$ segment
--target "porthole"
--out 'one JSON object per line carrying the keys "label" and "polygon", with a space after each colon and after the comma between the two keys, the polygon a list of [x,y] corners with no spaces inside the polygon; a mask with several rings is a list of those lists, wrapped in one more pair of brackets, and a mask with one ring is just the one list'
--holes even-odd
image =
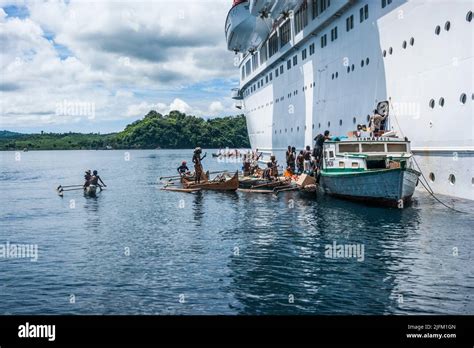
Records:
{"label": "porthole", "polygon": [[413,46],[414,45],[414,41],[415,41],[413,37],[410,39],[410,45]]}
{"label": "porthole", "polygon": [[348,65],[347,69],[347,73],[351,72],[350,71],[350,67]]}
{"label": "porthole", "polygon": [[402,45],[403,49],[406,49],[407,45],[407,42],[405,41],[404,40]]}
{"label": "porthole", "polygon": [[460,97],[460,102],[463,104],[465,104],[467,100],[467,95],[464,93],[462,93]]}
{"label": "porthole", "polygon": [[342,122],[342,118],[341,120],[340,118],[339,125],[342,126],[343,120]]}
{"label": "porthole", "polygon": [[291,132],[293,132],[293,128],[291,128]]}
{"label": "porthole", "polygon": [[275,130],[275,134],[277,134],[277,130]]}
{"label": "porthole", "polygon": [[383,57],[386,57],[386,52],[387,54],[386,50],[383,50]]}
{"label": "porthole", "polygon": [[312,125],[312,129],[314,129],[315,125],[313,123]]}
{"label": "porthole", "polygon": [[393,48],[391,46],[389,49],[389,53],[391,56],[393,52]]}
{"label": "porthole", "polygon": [[369,59],[367,56],[366,60],[365,64],[366,62],[366,65],[369,65]]}
{"label": "porthole", "polygon": [[299,132],[299,125],[297,128],[297,132]]}
{"label": "porthole", "polygon": [[285,127],[285,133],[287,133],[287,129]]}
{"label": "porthole", "polygon": [[364,65],[364,60],[361,60],[361,67],[365,66]]}
{"label": "porthole", "polygon": [[334,72],[332,75],[332,80],[334,80]]}
{"label": "porthole", "polygon": [[454,185],[456,181],[456,179],[454,175],[452,174],[450,174],[448,179],[451,185]]}
{"label": "porthole", "polygon": [[353,124],[356,124],[356,120],[357,121],[355,116],[353,119]]}
{"label": "porthole", "polygon": [[336,77],[337,79],[338,77],[338,73],[337,71],[335,75]]}
{"label": "porthole", "polygon": [[431,172],[429,175],[429,178],[432,183],[434,183],[435,179],[435,177],[434,173]]}
{"label": "porthole", "polygon": [[439,100],[439,104],[442,108],[444,105],[444,99],[442,96]]}
{"label": "porthole", "polygon": [[445,24],[444,29],[447,31],[451,30],[450,29],[450,23],[448,20]]}
{"label": "porthole", "polygon": [[354,67],[354,63],[353,65],[352,63],[351,70],[354,71],[355,65]]}
{"label": "porthole", "polygon": [[435,30],[435,34],[438,35],[440,34],[440,31],[441,29],[439,25],[437,26],[436,26]]}
{"label": "porthole", "polygon": [[473,15],[472,11],[469,11],[466,16],[466,20],[469,22],[471,22],[473,17]]}
{"label": "porthole", "polygon": [[280,128],[280,133],[281,135],[282,131]]}
{"label": "porthole", "polygon": [[367,122],[371,121],[370,120],[370,115],[367,115]]}
{"label": "porthole", "polygon": [[433,109],[435,105],[435,103],[434,99],[431,99],[429,103],[430,108],[432,108]]}
{"label": "porthole", "polygon": [[328,123],[328,127],[330,127],[330,121],[328,121],[327,125]]}
{"label": "porthole", "polygon": [[[321,128],[321,123],[318,123],[318,128]],[[314,123],[313,125],[313,130],[314,128]]]}

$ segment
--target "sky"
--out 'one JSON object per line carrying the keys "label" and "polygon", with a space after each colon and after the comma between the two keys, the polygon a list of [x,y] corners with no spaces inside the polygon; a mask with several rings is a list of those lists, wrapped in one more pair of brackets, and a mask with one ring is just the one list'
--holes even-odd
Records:
{"label": "sky", "polygon": [[152,109],[164,114],[176,110],[205,118],[238,114],[229,91],[238,85],[238,70],[234,65],[234,53],[227,51],[224,32],[225,19],[232,4],[232,0],[180,0],[106,1],[54,0],[50,1],[30,0],[17,1],[0,0],[0,129],[27,133],[36,132],[113,132],[122,130],[126,125],[142,117]]}

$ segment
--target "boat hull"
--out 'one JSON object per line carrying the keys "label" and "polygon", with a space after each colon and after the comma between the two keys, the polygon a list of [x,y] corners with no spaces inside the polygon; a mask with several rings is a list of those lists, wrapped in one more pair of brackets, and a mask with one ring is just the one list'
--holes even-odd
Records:
{"label": "boat hull", "polygon": [[183,183],[184,188],[189,189],[199,189],[206,190],[229,191],[235,191],[239,188],[239,183],[238,172],[236,172],[234,176],[230,179],[225,181],[209,181],[202,183],[195,183],[190,181],[184,180]]}
{"label": "boat hull", "polygon": [[88,185],[84,190],[84,194],[91,197],[96,196],[97,190],[97,186],[95,185]]}
{"label": "boat hull", "polygon": [[389,169],[360,172],[346,173],[332,173],[322,172],[320,180],[320,185],[323,191],[328,194],[352,200],[364,201],[368,203],[378,203],[390,206],[402,207],[411,199],[416,187],[420,173],[411,169],[406,169],[396,168],[394,169]]}

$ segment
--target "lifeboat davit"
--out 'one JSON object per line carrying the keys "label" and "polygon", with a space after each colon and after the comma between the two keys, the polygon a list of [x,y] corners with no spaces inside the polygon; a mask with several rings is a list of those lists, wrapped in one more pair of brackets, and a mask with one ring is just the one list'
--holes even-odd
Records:
{"label": "lifeboat davit", "polygon": [[273,6],[270,8],[269,13],[270,18],[274,20],[278,19],[281,15],[289,12],[290,11],[294,11],[298,10],[305,0],[273,0]]}
{"label": "lifeboat davit", "polygon": [[233,6],[229,12],[226,20],[225,31],[228,49],[237,52],[243,53],[256,50],[269,36],[272,26],[271,27],[272,20],[269,18],[265,18],[258,16],[253,16],[249,10],[249,1],[245,0],[234,0]]}

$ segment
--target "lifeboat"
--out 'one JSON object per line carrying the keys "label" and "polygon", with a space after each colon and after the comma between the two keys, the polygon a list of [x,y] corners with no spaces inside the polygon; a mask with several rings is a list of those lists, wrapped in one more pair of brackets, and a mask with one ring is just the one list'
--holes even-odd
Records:
{"label": "lifeboat", "polygon": [[270,9],[274,5],[275,1],[276,0],[250,0],[249,9],[250,13],[254,16],[256,16],[267,17]]}
{"label": "lifeboat", "polygon": [[244,53],[248,51],[252,52],[258,48],[269,36],[272,26],[271,27],[272,20],[269,18],[265,18],[258,16],[253,16],[249,10],[249,1],[238,0],[234,0],[233,5],[228,14],[225,26],[225,32],[228,49],[237,53]]}
{"label": "lifeboat", "polygon": [[274,20],[278,19],[281,15],[289,12],[290,11],[296,11],[302,5],[305,0],[274,0],[273,2],[273,6],[270,8],[269,13],[270,18]]}

